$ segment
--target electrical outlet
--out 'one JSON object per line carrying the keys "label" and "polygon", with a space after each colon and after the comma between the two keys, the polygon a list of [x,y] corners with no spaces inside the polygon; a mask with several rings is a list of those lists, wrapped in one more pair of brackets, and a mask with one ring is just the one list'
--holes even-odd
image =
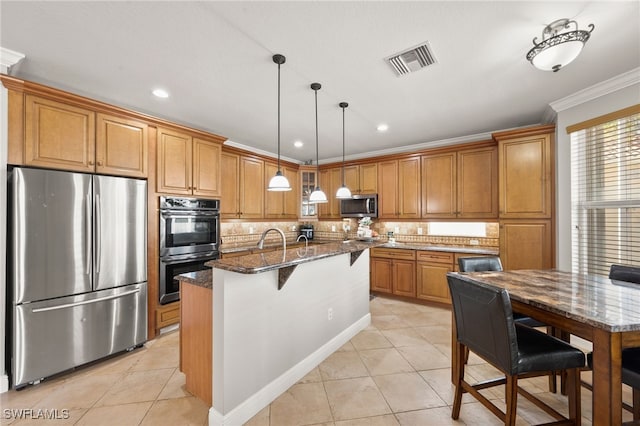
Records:
{"label": "electrical outlet", "polygon": [[294,225],[291,226],[291,231],[296,231],[296,226]]}
{"label": "electrical outlet", "polygon": [[336,226],[334,225],[331,226],[331,231],[334,232],[336,232]]}
{"label": "electrical outlet", "polygon": [[333,316],[333,310],[332,308],[328,308],[328,312],[327,316],[328,320],[332,320]]}
{"label": "electrical outlet", "polygon": [[249,233],[252,234],[254,233],[254,229],[253,227],[249,227]]}
{"label": "electrical outlet", "polygon": [[418,235],[423,235],[423,228],[419,227],[418,226],[417,231]]}
{"label": "electrical outlet", "polygon": [[399,234],[400,230],[400,229],[397,225],[394,229],[394,233],[397,234]]}
{"label": "electrical outlet", "polygon": [[469,241],[470,245],[479,245],[479,240],[475,239],[472,239]]}

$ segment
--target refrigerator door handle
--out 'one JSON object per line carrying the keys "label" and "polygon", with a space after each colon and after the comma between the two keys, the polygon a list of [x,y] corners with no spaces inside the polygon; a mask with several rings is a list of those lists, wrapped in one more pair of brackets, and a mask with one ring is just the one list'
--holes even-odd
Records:
{"label": "refrigerator door handle", "polygon": [[85,210],[85,232],[86,260],[86,273],[88,276],[91,272],[91,241],[90,237],[92,233],[91,224],[92,224],[91,217],[91,197],[90,193],[87,193],[86,203]]}
{"label": "refrigerator door handle", "polygon": [[96,205],[96,221],[95,230],[96,228],[95,237],[96,254],[95,265],[95,272],[100,274],[101,254],[101,208],[100,195],[96,193],[95,195]]}
{"label": "refrigerator door handle", "polygon": [[36,313],[50,311],[69,308],[83,305],[92,304],[108,300],[116,299],[140,292],[140,289],[137,289],[129,291],[123,293],[99,298],[91,300],[84,301],[48,307],[42,308],[37,308],[32,310],[33,313]]}

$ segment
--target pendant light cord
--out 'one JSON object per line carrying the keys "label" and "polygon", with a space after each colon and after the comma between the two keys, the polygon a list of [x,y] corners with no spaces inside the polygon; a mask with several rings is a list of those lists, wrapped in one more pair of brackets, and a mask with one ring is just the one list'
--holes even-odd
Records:
{"label": "pendant light cord", "polygon": [[319,160],[318,139],[318,117],[317,96],[317,89],[314,89],[315,95],[315,121],[316,127],[315,131],[316,135],[316,158],[317,178],[316,187],[319,188]]}
{"label": "pendant light cord", "polygon": [[277,169],[279,173],[280,171],[280,68],[281,66],[278,62],[278,72],[277,95],[277,134],[278,148]]}
{"label": "pendant light cord", "polygon": [[342,151],[342,187],[345,187],[345,134],[345,107],[342,107],[343,123],[343,132],[342,136],[343,142]]}

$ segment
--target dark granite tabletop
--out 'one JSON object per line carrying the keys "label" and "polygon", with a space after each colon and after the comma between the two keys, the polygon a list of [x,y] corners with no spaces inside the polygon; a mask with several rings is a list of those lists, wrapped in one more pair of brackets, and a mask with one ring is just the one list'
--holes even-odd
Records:
{"label": "dark granite tabletop", "polygon": [[212,273],[210,269],[206,270],[180,274],[177,277],[180,282],[182,282],[199,286],[211,289],[212,287]]}
{"label": "dark granite tabletop", "polygon": [[605,277],[593,275],[576,274],[554,270],[516,270],[518,271],[457,273],[464,281],[485,283],[507,289],[512,300],[540,308],[589,325],[612,332],[640,331],[640,285],[611,280]]}
{"label": "dark granite tabletop", "polygon": [[290,248],[284,251],[282,249],[264,253],[249,254],[249,255],[209,261],[205,265],[220,269],[247,274],[252,274],[275,270],[333,256],[364,250],[381,245],[381,242],[369,242],[353,240],[344,242],[340,241],[321,244]]}

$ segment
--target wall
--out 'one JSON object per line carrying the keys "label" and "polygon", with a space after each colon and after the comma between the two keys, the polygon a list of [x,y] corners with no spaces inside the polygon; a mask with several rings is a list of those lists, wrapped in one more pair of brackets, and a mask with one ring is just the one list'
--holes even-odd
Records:
{"label": "wall", "polygon": [[[0,329],[3,337],[0,341],[0,371],[2,374],[0,377],[0,393],[8,391],[8,377],[5,370],[5,341],[4,336],[6,336],[5,323],[6,311],[5,313],[6,301],[6,217],[7,212],[6,193],[7,185],[6,181],[7,177],[7,158],[8,146],[7,123],[8,119],[7,106],[7,91],[1,83],[0,86],[0,201],[0,233]],[[1,67],[0,72],[6,73],[6,68]]]}
{"label": "wall", "polygon": [[[566,131],[567,126],[582,122],[591,119],[640,103],[640,84],[637,83],[565,109],[552,105],[558,112],[556,134],[556,183],[557,187],[556,194],[557,217],[556,224],[556,250],[557,256],[556,263],[558,269],[570,271],[572,254],[571,243],[571,171],[570,138]],[[636,70],[637,76],[640,72]]]}

